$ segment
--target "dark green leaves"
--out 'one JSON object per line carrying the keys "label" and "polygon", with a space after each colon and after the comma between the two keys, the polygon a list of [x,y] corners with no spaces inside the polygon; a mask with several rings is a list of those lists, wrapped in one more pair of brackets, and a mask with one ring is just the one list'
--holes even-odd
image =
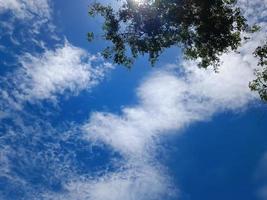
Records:
{"label": "dark green leaves", "polygon": [[124,65],[130,67],[138,56],[147,54],[152,65],[156,62],[160,54],[167,48],[174,46],[178,46],[182,48],[187,59],[195,59],[200,58],[199,66],[206,68],[210,65],[216,67],[220,64],[219,55],[230,50],[236,50],[240,44],[241,40],[241,32],[249,30],[245,19],[241,14],[240,10],[235,6],[236,0],[150,0],[138,3],[131,0],[127,0],[117,11],[112,8],[98,3],[93,4],[90,8],[89,14],[93,16],[96,14],[103,16],[105,21],[103,25],[104,35],[104,39],[111,41],[112,45],[103,51],[104,57],[112,59],[115,63]]}
{"label": "dark green leaves", "polygon": [[250,87],[252,91],[257,91],[259,94],[262,100],[267,101],[267,41],[266,44],[257,48],[254,53],[255,56],[259,58],[259,60],[258,65],[261,66],[261,69],[260,69],[255,72],[256,78],[254,81],[250,82],[249,87]]}
{"label": "dark green leaves", "polygon": [[89,32],[87,35],[87,37],[88,41],[92,41],[94,38],[94,33],[93,32]]}

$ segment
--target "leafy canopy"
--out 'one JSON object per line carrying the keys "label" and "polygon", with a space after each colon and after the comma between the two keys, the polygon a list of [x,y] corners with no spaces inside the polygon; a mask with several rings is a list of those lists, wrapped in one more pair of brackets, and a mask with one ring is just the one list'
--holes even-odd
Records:
{"label": "leafy canopy", "polygon": [[[236,7],[236,0],[144,0],[144,2],[139,2],[132,0],[126,0],[117,10],[108,5],[104,5],[99,3],[95,3],[90,6],[89,14],[93,16],[97,14],[103,16],[105,20],[103,26],[104,33],[103,38],[111,42],[112,45],[104,49],[102,53],[105,58],[112,59],[115,63],[130,67],[138,56],[147,54],[152,65],[156,62],[160,54],[167,48],[174,46],[178,46],[182,48],[186,59],[200,59],[199,66],[205,68],[212,64],[216,68],[220,62],[219,57],[221,54],[230,50],[236,50],[241,43],[241,32],[251,30],[248,26],[245,19],[242,15],[240,9]],[[93,40],[93,33],[88,33],[88,40]]]}
{"label": "leafy canopy", "polygon": [[262,67],[255,72],[256,78],[254,81],[250,82],[250,84],[249,85],[252,91],[257,91],[259,94],[262,100],[266,101],[267,103],[267,40],[266,43],[262,46],[257,47],[257,48],[254,53],[255,56],[259,58],[258,66]]}

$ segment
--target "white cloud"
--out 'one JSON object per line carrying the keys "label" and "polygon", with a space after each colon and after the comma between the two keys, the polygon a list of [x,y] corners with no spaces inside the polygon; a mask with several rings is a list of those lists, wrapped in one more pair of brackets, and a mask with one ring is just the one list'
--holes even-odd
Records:
{"label": "white cloud", "polygon": [[13,117],[14,112],[23,111],[25,103],[29,102],[33,104],[38,104],[45,100],[49,101],[50,103],[57,104],[58,98],[60,96],[68,97],[72,95],[78,95],[83,90],[89,91],[100,83],[113,67],[110,63],[105,62],[100,55],[93,55],[82,49],[74,46],[66,42],[64,45],[54,50],[45,50],[45,52],[41,54],[32,54],[28,53],[18,57],[18,67],[14,70],[6,74],[6,77],[0,77],[1,90],[0,91],[0,121],[6,118]]}
{"label": "white cloud", "polygon": [[66,42],[64,46],[53,50],[46,50],[43,54],[39,55],[26,54],[19,59],[20,66],[16,71],[9,75],[11,81],[15,87],[12,94],[16,97],[16,101],[28,101],[33,102],[36,100],[42,100],[46,99],[51,100],[56,100],[58,94],[77,94],[82,90],[91,88],[98,84],[99,81],[103,79],[106,74],[106,72],[112,68],[111,64],[103,62],[100,56],[90,55],[84,50],[73,46]]}
{"label": "white cloud", "polygon": [[267,15],[267,0],[252,0],[254,1],[246,0],[238,0],[238,5],[242,10],[245,15],[245,16],[251,24],[256,23],[263,22],[261,21],[266,21],[265,18]]}
{"label": "white cloud", "polygon": [[[15,64],[18,66],[14,73],[10,73],[5,77],[1,77],[0,81],[5,85],[9,85],[7,88],[0,91],[2,100],[15,109],[21,109],[23,102],[28,101],[33,102],[37,100],[57,100],[57,95],[64,94],[78,94],[80,90],[90,89],[96,85],[104,76],[107,71],[113,67],[110,64],[103,61],[100,55],[90,55],[87,51],[72,45],[67,42],[63,45],[55,44],[57,48],[54,50],[48,49],[46,42],[41,39],[39,34],[43,27],[52,41],[59,40],[53,31],[54,27],[52,23],[52,8],[49,0],[0,0],[0,14],[7,12],[12,12],[8,19],[0,24],[3,29],[0,34],[0,41],[2,36],[7,35],[13,45],[10,51],[10,56],[14,56],[19,61]],[[16,47],[20,46],[24,47],[25,44],[44,50],[42,54],[30,51],[30,53],[25,53],[25,49]],[[23,23],[22,30],[17,27],[17,23]],[[2,52],[10,47],[1,47]],[[18,52],[12,53],[13,49],[18,49]],[[12,92],[8,91],[13,87]]]}
{"label": "white cloud", "polygon": [[45,19],[49,19],[51,16],[51,11],[49,3],[49,0],[0,0],[0,13],[6,12],[8,11],[12,12],[13,16],[19,19],[26,20],[32,19],[37,17]]}
{"label": "white cloud", "polygon": [[121,200],[119,199],[128,200],[144,200],[167,199],[172,196],[173,196],[173,192],[168,193],[168,181],[159,172],[157,168],[148,166],[144,166],[141,168],[128,169],[118,172],[110,173],[103,176],[91,178],[89,181],[88,179],[82,180],[77,180],[70,182],[66,185],[66,189],[70,192],[63,194],[44,194],[45,199],[52,200],[72,200],[76,199],[87,200]]}
{"label": "white cloud", "polygon": [[[108,113],[93,113],[88,124],[84,125],[88,133],[88,139],[94,141],[102,141],[112,146],[113,148],[126,155],[139,153],[141,154],[154,137],[160,133],[178,130],[186,125],[196,121],[209,119],[215,113],[225,110],[231,110],[233,111],[243,109],[249,103],[256,99],[257,95],[249,90],[248,83],[254,79],[254,71],[257,66],[258,59],[254,57],[253,52],[265,39],[266,35],[263,27],[262,31],[254,34],[252,39],[244,42],[241,48],[238,49],[239,53],[232,52],[221,56],[222,64],[219,69],[219,73],[216,73],[211,69],[204,70],[197,67],[195,62],[184,61],[182,66],[172,65],[169,69],[160,70],[151,74],[142,84],[137,90],[137,95],[139,99],[139,105],[132,107],[127,107],[122,110],[122,115],[116,115]],[[242,7],[248,3],[241,0]],[[256,10],[258,8],[253,4]],[[177,69],[180,70],[176,74]]]}
{"label": "white cloud", "polygon": [[[249,81],[254,80],[254,71],[257,66],[257,59],[251,54],[266,36],[261,32],[254,35],[254,39],[244,43],[243,47],[239,49],[239,53],[230,53],[222,56],[222,64],[219,70],[219,73],[215,73],[212,69],[204,70],[197,67],[196,63],[185,61],[183,67],[175,65],[166,66],[165,68],[152,73],[141,85],[136,91],[139,101],[136,106],[126,107],[122,109],[122,114],[118,115],[109,113],[96,112],[92,114],[88,122],[83,127],[86,133],[86,138],[90,141],[104,143],[111,146],[114,150],[122,154],[128,162],[132,163],[137,162],[144,162],[153,159],[154,150],[157,146],[155,141],[161,136],[165,134],[181,133],[181,129],[195,122],[208,120],[215,114],[225,111],[231,111],[235,112],[243,110],[252,102],[258,98],[256,94],[250,91],[248,85]],[[118,192],[115,187],[114,192]]]}
{"label": "white cloud", "polygon": [[225,109],[232,110],[241,109],[251,101],[256,98],[253,93],[249,90],[248,85],[249,81],[253,79],[253,69],[256,65],[257,61],[251,56],[231,53],[223,57],[224,63],[220,69],[220,73],[215,73],[211,70],[204,71],[189,63],[185,63],[183,76],[176,75],[174,70],[166,70],[155,72],[138,88],[137,93],[140,103],[136,106],[123,108],[121,116],[107,113],[93,113],[90,120],[85,126],[85,130],[88,131],[88,139],[94,141],[102,141],[112,146],[113,148],[126,155],[134,155],[138,154],[142,155],[143,153],[155,136],[166,132],[178,130],[186,125],[198,120],[206,120],[217,112]]}
{"label": "white cloud", "polygon": [[[0,22],[0,42],[9,40],[12,46],[6,46],[5,48],[12,51],[19,46],[15,54],[19,54],[20,50],[22,51],[24,47],[30,44],[30,46],[43,49],[43,45],[47,45],[45,41],[41,39],[41,35],[45,30],[46,35],[49,35],[51,41],[59,41],[60,39],[55,32],[56,28],[52,21],[53,10],[51,4],[50,0],[0,0],[0,17],[2,18]],[[6,15],[7,13],[6,17],[1,17]]]}

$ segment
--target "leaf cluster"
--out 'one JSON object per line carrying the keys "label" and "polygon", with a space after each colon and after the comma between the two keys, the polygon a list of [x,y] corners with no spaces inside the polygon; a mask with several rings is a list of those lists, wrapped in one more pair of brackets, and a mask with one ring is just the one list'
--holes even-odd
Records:
{"label": "leaf cluster", "polygon": [[257,70],[256,69],[255,76],[256,74],[256,79],[251,82],[250,81],[249,87],[250,87],[252,91],[257,91],[259,94],[262,100],[267,101],[267,42],[262,46],[257,47],[254,53],[254,54],[259,60],[258,64],[261,68]]}
{"label": "leaf cluster", "polygon": [[205,68],[212,64],[216,68],[219,64],[219,55],[230,50],[236,50],[240,44],[242,31],[248,31],[250,27],[246,24],[246,20],[242,15],[240,9],[236,7],[236,0],[145,0],[141,3],[131,0],[127,0],[116,10],[110,6],[99,3],[95,3],[90,6],[89,14],[93,16],[97,14],[105,18],[103,26],[104,34],[103,36],[105,40],[111,41],[112,45],[103,50],[103,57],[111,59],[116,63],[130,67],[138,56],[147,54],[152,65],[156,62],[160,54],[167,48],[173,46],[177,46],[181,47],[186,58],[195,60],[200,58],[199,66]]}

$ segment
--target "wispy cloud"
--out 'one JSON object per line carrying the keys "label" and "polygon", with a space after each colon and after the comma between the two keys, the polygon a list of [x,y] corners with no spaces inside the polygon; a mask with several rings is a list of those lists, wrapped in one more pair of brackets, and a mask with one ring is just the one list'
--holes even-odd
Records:
{"label": "wispy cloud", "polygon": [[11,12],[14,17],[19,19],[26,20],[32,19],[38,17],[44,19],[42,20],[47,20],[51,18],[51,11],[50,7],[49,0],[0,0],[0,13],[7,12]]}
{"label": "wispy cloud", "polygon": [[[9,14],[9,16],[2,19],[0,25],[3,30],[1,33],[0,38],[5,35],[9,35],[13,37],[13,41],[19,43],[19,38],[14,37],[14,32],[17,28],[17,26],[23,24],[23,26],[32,27],[28,29],[22,29],[21,31],[27,32],[32,37],[39,34],[42,26],[45,25],[47,31],[53,31],[54,27],[52,23],[52,10],[51,5],[49,0],[0,0],[0,14]],[[30,36],[25,39],[30,40]],[[27,35],[27,34],[24,34],[24,38]]]}
{"label": "wispy cloud", "polygon": [[109,63],[105,62],[100,55],[93,55],[80,48],[73,46],[67,42],[63,46],[53,50],[47,50],[41,54],[32,54],[28,53],[18,58],[18,68],[0,79],[2,87],[1,94],[1,104],[4,108],[1,109],[3,112],[11,108],[18,110],[22,110],[24,102],[36,103],[37,101],[46,100],[55,103],[57,102],[58,96],[62,95],[66,96],[73,95],[78,95],[80,91],[85,90],[89,91],[99,83],[108,73],[114,67]]}
{"label": "wispy cloud", "polygon": [[162,170],[160,171],[155,167],[148,166],[144,167],[136,169],[138,168],[127,169],[119,172],[113,173],[109,173],[103,176],[87,178],[88,179],[75,180],[68,183],[65,187],[67,192],[59,194],[57,193],[48,193],[43,195],[44,199],[63,200],[63,199],[70,200],[78,199],[99,200],[117,200],[121,199],[130,200],[134,200],[138,199],[141,200],[168,199],[173,196],[173,191],[169,190],[168,186],[168,182],[162,174]]}
{"label": "wispy cloud", "polygon": [[[13,57],[12,64],[13,68],[6,73],[0,79],[3,89],[0,91],[2,100],[15,109],[21,109],[24,102],[34,102],[37,100],[44,100],[57,101],[57,96],[62,94],[69,95],[76,95],[82,90],[89,90],[96,85],[103,79],[106,74],[113,66],[102,59],[100,55],[96,54],[90,54],[84,49],[73,46],[65,39],[65,42],[53,41],[54,48],[49,48],[46,42],[58,36],[53,31],[54,28],[52,15],[53,15],[52,3],[48,0],[0,0],[0,17],[4,17],[4,19],[0,24],[4,31],[0,31],[0,41],[2,36],[6,42],[9,37],[11,44],[11,50],[9,45],[1,47],[1,51],[9,57]],[[44,39],[40,34],[43,28],[49,36]],[[0,63],[5,71],[4,67],[8,65],[4,61]],[[1,14],[11,14],[6,16]],[[8,33],[8,38],[4,37]]]}
{"label": "wispy cloud", "polygon": [[253,24],[254,23],[259,23],[266,22],[265,18],[267,15],[267,1],[265,0],[256,0],[252,1],[246,0],[238,0],[237,2],[239,7],[243,10],[242,11],[245,15],[249,22],[249,23]]}
{"label": "wispy cloud", "polygon": [[111,64],[103,61],[100,55],[91,55],[84,50],[73,46],[67,42],[63,47],[52,50],[48,50],[42,54],[36,56],[29,54],[22,56],[19,61],[22,65],[15,73],[16,77],[13,81],[15,82],[16,86],[21,93],[17,96],[24,100],[30,101],[46,99],[56,99],[56,95],[66,93],[78,94],[79,91],[86,89],[90,89],[99,83],[99,81],[103,79],[107,72],[114,67]]}
{"label": "wispy cloud", "polygon": [[53,9],[50,0],[0,0],[0,40],[1,44],[4,44],[4,48],[0,48],[0,53],[6,53],[9,57],[11,56],[15,59],[17,55],[21,55],[23,52],[28,51],[44,50],[50,44],[62,40],[57,33],[55,26],[53,22]]}

